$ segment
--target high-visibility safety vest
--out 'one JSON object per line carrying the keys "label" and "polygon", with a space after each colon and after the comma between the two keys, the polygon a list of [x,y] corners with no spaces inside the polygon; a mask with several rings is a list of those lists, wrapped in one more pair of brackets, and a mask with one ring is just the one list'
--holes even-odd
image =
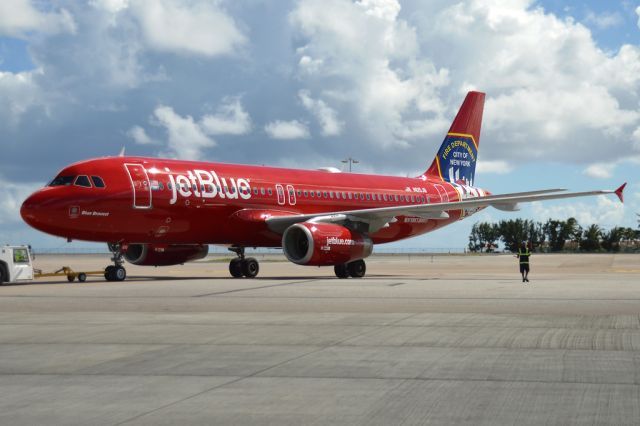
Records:
{"label": "high-visibility safety vest", "polygon": [[519,260],[521,264],[528,264],[529,262],[529,257],[531,253],[530,252],[528,248],[525,250],[523,251],[520,247],[518,251]]}

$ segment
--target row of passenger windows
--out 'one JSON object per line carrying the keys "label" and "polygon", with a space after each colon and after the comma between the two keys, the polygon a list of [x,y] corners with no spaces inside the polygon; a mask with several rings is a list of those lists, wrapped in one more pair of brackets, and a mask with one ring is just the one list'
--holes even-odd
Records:
{"label": "row of passenger windows", "polygon": [[101,188],[105,188],[105,184],[102,178],[98,176],[91,176],[90,178],[86,175],[80,175],[76,176],[58,176],[51,181],[48,186],[52,187],[59,186],[68,186],[72,185],[91,188],[92,187]]}
{"label": "row of passenger windows", "polygon": [[[401,202],[425,203],[427,200],[424,196],[372,193],[337,191],[302,190],[296,190],[297,198],[334,199],[372,201]],[[191,190],[196,191],[199,189],[203,192],[214,192],[214,186],[210,184],[204,184],[199,186],[195,184],[190,185],[186,184],[176,184],[177,187],[181,187],[183,191]],[[273,196],[274,190],[271,188],[253,188],[253,195],[266,195]],[[235,194],[236,187],[224,188],[217,186],[215,188],[219,193],[224,189],[225,193]],[[165,186],[160,182],[152,181],[151,186],[152,190],[163,190]],[[243,194],[247,194],[251,191],[245,188],[241,188],[238,192]],[[294,197],[294,191],[289,189],[289,197]],[[172,189],[172,183],[167,184],[168,189]]]}

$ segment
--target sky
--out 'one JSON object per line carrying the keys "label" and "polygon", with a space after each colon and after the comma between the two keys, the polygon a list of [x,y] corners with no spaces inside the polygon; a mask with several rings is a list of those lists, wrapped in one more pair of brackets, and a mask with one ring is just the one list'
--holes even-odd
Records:
{"label": "sky", "polygon": [[302,168],[345,167],[340,161],[350,156],[358,160],[353,172],[417,177],[428,168],[467,90],[487,92],[475,184],[495,193],[562,187],[572,190],[613,189],[628,181],[624,206],[613,196],[530,204],[513,214],[490,209],[438,231],[393,245],[405,248],[461,248],[467,245],[472,223],[520,217],[539,221],[576,217],[582,225],[637,227],[640,198],[640,1],[430,0],[87,0],[14,0],[0,2],[0,243],[29,243],[36,247],[63,248],[88,246],[81,242],[68,243],[30,229],[19,217],[19,207],[27,195],[50,180],[64,165],[87,158],[117,155],[124,146],[127,154]]}

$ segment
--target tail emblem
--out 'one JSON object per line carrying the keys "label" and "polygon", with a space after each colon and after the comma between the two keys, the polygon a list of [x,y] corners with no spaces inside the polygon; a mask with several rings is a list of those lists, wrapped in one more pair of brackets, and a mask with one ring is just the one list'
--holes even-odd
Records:
{"label": "tail emblem", "polygon": [[439,175],[442,180],[469,186],[473,186],[474,180],[475,165],[477,160],[478,146],[473,136],[469,134],[453,133],[448,133],[440,149],[436,158],[437,166]]}

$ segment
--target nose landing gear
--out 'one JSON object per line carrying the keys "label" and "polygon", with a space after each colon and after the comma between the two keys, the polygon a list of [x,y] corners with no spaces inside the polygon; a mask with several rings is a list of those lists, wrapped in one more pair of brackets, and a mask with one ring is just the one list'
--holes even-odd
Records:
{"label": "nose landing gear", "polygon": [[245,258],[244,253],[244,247],[234,247],[229,247],[229,250],[237,254],[238,257],[232,260],[229,265],[229,271],[232,277],[237,278],[245,277],[248,278],[254,278],[258,275],[259,269],[259,262],[254,258]]}
{"label": "nose landing gear", "polygon": [[120,244],[116,243],[109,243],[108,246],[113,255],[111,259],[114,263],[114,265],[110,265],[106,267],[104,272],[104,276],[107,281],[124,281],[126,277],[126,269],[122,266],[124,262]]}

